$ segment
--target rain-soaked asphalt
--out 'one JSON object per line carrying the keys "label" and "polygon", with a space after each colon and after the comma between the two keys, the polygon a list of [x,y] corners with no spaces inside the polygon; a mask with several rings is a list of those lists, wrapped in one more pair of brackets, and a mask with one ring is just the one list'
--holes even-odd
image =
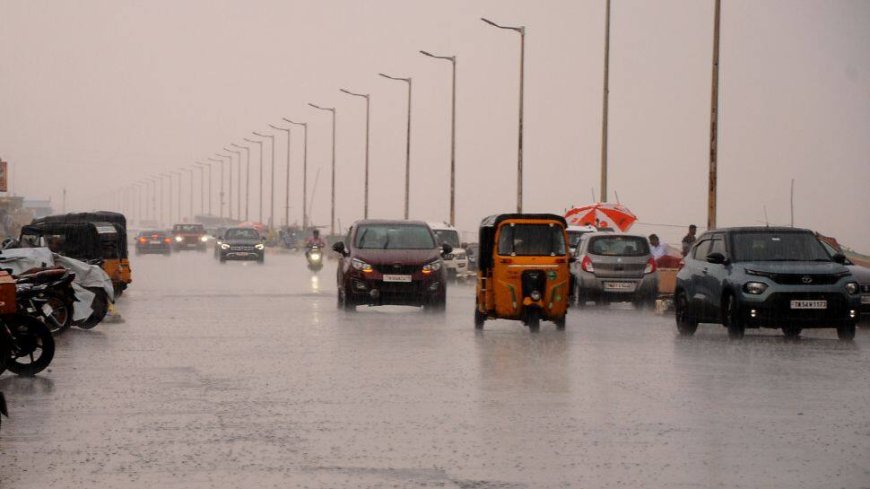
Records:
{"label": "rain-soaked asphalt", "polygon": [[535,336],[513,321],[488,322],[484,333],[475,333],[472,324],[472,287],[453,286],[444,318],[405,308],[363,309],[355,315],[336,311],[332,265],[314,279],[300,256],[268,255],[266,263],[218,263],[208,254],[133,257],[135,283],[117,305],[126,322],[100,325],[91,331],[74,329],[61,336],[51,369],[34,378],[0,377],[11,411],[0,432],[0,488],[157,488],[374,487],[543,488],[548,487],[713,488],[870,488],[870,329],[859,330],[855,343],[840,343],[832,331],[808,332],[800,342],[787,342],[777,333],[750,331],[742,342],[729,342],[722,327],[705,326],[689,341],[676,337],[671,318],[616,307],[571,312],[565,333],[546,323]]}

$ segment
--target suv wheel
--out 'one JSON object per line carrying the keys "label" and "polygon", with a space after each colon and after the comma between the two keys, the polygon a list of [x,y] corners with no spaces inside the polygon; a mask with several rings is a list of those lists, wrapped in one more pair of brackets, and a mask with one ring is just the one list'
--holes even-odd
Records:
{"label": "suv wheel", "polygon": [[690,317],[688,309],[688,300],[686,294],[683,292],[679,292],[674,302],[675,312],[675,318],[678,331],[681,336],[691,336],[696,332],[699,322]]}
{"label": "suv wheel", "polygon": [[725,299],[725,308],[723,321],[728,331],[729,339],[736,340],[744,338],[745,328],[745,323],[741,317],[737,301],[733,294],[728,294]]}
{"label": "suv wheel", "polygon": [[854,339],[856,332],[856,325],[854,322],[850,322],[837,327],[837,334],[839,339],[843,341],[851,341]]}

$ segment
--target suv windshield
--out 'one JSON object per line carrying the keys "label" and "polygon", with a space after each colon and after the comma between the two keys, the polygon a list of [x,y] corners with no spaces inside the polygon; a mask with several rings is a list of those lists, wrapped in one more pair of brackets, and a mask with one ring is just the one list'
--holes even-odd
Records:
{"label": "suv windshield", "polygon": [[498,255],[525,256],[554,256],[566,254],[564,237],[562,228],[556,225],[544,224],[508,224],[500,227],[498,246]]}
{"label": "suv windshield", "polygon": [[787,232],[783,233],[763,232],[745,232],[732,234],[733,250],[733,261],[831,261],[831,257],[815,237],[809,233],[803,233]]}
{"label": "suv windshield", "polygon": [[194,233],[204,233],[204,226],[196,224],[191,224],[187,225],[175,225],[173,228],[173,232]]}
{"label": "suv windshield", "polygon": [[424,226],[399,224],[363,224],[357,229],[354,246],[361,249],[434,249],[436,245],[428,228]]}
{"label": "suv windshield", "polygon": [[230,239],[259,239],[260,236],[256,230],[248,228],[239,228],[237,229],[230,229],[226,231],[225,238]]}
{"label": "suv windshield", "polygon": [[434,233],[439,244],[448,244],[455,249],[460,247],[460,241],[458,232],[455,230],[448,230],[433,230]]}
{"label": "suv windshield", "polygon": [[588,253],[597,255],[614,256],[642,256],[650,253],[649,247],[646,238],[635,236],[627,236],[616,235],[612,236],[602,236],[590,238],[590,242],[588,248]]}

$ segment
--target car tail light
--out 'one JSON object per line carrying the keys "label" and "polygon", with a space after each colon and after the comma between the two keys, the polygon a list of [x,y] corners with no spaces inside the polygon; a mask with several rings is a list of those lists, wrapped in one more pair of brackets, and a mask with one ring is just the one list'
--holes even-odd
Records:
{"label": "car tail light", "polygon": [[166,244],[170,244],[171,242],[172,241],[168,238],[165,238],[164,241]]}
{"label": "car tail light", "polygon": [[591,260],[588,256],[584,256],[581,262],[581,268],[585,271],[590,273],[594,273],[594,268]]}
{"label": "car tail light", "polygon": [[144,243],[148,240],[146,238],[142,237],[140,237],[139,240],[140,243]]}
{"label": "car tail light", "polygon": [[650,274],[656,271],[656,264],[654,259],[650,258],[648,261],[644,270],[644,274]]}

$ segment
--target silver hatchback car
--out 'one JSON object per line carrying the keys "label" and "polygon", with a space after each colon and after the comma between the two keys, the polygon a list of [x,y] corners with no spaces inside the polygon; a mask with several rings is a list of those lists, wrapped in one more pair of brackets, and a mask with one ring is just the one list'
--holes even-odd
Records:
{"label": "silver hatchback car", "polygon": [[655,262],[651,255],[649,244],[646,237],[638,235],[595,232],[583,235],[575,253],[576,261],[570,266],[574,280],[574,296],[579,307],[584,307],[589,300],[597,303],[622,302],[631,302],[640,307],[654,307],[658,292],[658,277]]}

